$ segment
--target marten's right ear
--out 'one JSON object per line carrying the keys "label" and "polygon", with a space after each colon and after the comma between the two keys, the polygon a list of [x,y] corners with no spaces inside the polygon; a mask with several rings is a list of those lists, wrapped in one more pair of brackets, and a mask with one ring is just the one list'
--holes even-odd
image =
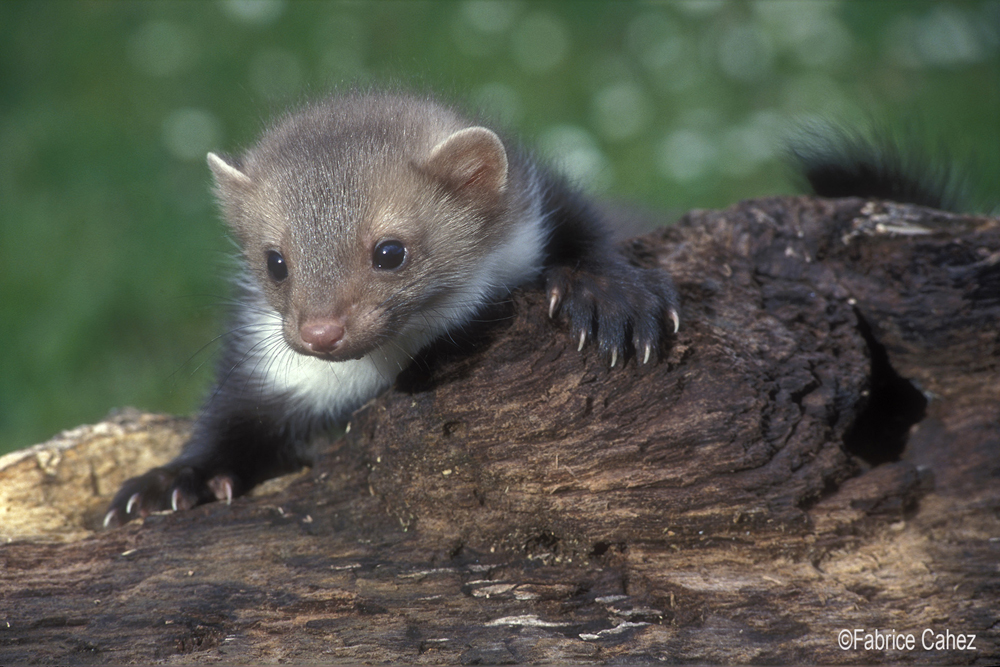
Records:
{"label": "marten's right ear", "polygon": [[237,162],[234,159],[229,161],[210,151],[207,155],[207,162],[214,175],[218,187],[223,189],[233,187],[244,187],[250,184],[250,179],[245,173],[240,170]]}
{"label": "marten's right ear", "polygon": [[224,158],[214,153],[209,152],[207,156],[207,162],[213,173],[216,185],[215,191],[224,213],[223,218],[245,248],[252,236],[251,231],[248,227],[248,218],[243,212],[243,205],[250,193],[251,180],[247,174],[241,171],[239,162],[230,158]]}
{"label": "marten's right ear", "polygon": [[489,129],[482,127],[470,127],[455,132],[437,144],[432,150],[429,157],[423,166],[424,170],[455,193],[478,199],[495,200],[506,187],[508,175],[508,162],[505,149],[499,137]]}

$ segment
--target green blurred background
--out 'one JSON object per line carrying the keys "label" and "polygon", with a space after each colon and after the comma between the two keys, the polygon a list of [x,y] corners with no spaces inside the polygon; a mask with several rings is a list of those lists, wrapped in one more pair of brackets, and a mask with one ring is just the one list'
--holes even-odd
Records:
{"label": "green blurred background", "polygon": [[209,149],[233,151],[252,142],[267,119],[284,107],[350,82],[390,82],[437,91],[488,110],[560,164],[589,191],[674,211],[727,205],[743,198],[795,192],[779,157],[782,138],[794,124],[814,117],[853,121],[869,117],[929,127],[958,156],[977,155],[979,195],[997,193],[1000,113],[1000,5],[996,2],[845,1],[679,2],[305,2],[234,0],[217,2],[3,2],[0,6],[0,452],[39,442],[66,428],[100,419],[116,405],[190,414],[210,380],[231,245],[217,220],[204,155]]}

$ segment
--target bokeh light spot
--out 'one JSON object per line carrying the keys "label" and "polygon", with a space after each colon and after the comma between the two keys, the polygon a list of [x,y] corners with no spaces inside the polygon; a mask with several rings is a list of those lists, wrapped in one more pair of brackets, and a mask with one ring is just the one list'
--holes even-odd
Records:
{"label": "bokeh light spot", "polygon": [[565,61],[570,49],[570,32],[561,18],[547,13],[535,13],[527,16],[519,23],[512,36],[513,58],[524,71],[537,74],[546,73],[556,68]]}
{"label": "bokeh light spot", "polygon": [[208,151],[218,148],[221,142],[221,124],[213,114],[203,109],[193,108],[181,108],[170,113],[164,120],[162,126],[162,135],[164,144],[171,155],[182,160],[203,160]]}

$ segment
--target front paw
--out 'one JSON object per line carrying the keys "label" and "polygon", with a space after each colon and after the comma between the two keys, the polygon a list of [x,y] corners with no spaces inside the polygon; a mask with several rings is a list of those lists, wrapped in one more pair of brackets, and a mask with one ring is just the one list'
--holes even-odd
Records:
{"label": "front paw", "polygon": [[239,489],[238,479],[231,473],[218,471],[210,472],[188,465],[168,464],[126,481],[115,495],[104,518],[104,528],[122,525],[135,518],[146,516],[153,512],[185,510],[210,501],[223,500],[230,502]]}
{"label": "front paw", "polygon": [[656,357],[666,329],[675,334],[679,327],[679,311],[677,294],[670,276],[664,270],[635,267],[618,255],[596,268],[589,269],[558,266],[547,269],[545,276],[550,318],[561,312],[565,314],[578,341],[578,350],[582,350],[588,339],[596,338],[600,352],[609,360],[612,368],[631,351],[646,364]]}

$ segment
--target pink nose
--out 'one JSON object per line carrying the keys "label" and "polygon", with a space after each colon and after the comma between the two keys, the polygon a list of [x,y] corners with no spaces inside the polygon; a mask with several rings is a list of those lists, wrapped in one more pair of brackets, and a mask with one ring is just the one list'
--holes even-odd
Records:
{"label": "pink nose", "polygon": [[334,320],[320,320],[304,323],[300,328],[300,337],[304,344],[313,352],[322,354],[334,351],[343,338],[345,331],[342,323]]}

